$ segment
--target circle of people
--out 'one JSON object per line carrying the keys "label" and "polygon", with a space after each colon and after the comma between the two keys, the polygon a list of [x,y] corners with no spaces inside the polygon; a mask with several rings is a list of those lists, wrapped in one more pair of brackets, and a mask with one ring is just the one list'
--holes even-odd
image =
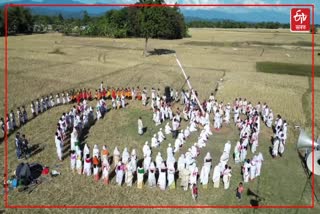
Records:
{"label": "circle of people", "polygon": [[[125,182],[127,186],[132,186],[135,175],[137,179],[137,187],[142,188],[144,184],[144,178],[147,177],[147,182],[150,187],[158,187],[162,190],[176,188],[176,177],[181,179],[181,186],[184,190],[193,189],[198,184],[198,177],[205,190],[207,187],[212,166],[212,158],[209,152],[205,156],[200,174],[196,161],[201,151],[207,144],[212,133],[211,129],[210,113],[214,115],[213,125],[217,132],[222,128],[223,123],[230,124],[230,115],[233,110],[233,122],[240,132],[239,139],[234,148],[234,160],[236,164],[242,164],[243,181],[246,183],[260,176],[262,164],[264,160],[262,153],[255,154],[257,150],[261,118],[268,128],[274,128],[272,155],[274,158],[283,154],[287,136],[287,122],[278,114],[273,126],[274,114],[265,102],[262,106],[260,102],[255,106],[245,99],[238,98],[234,99],[233,108],[228,102],[225,106],[222,102],[218,103],[213,94],[201,104],[205,112],[201,112],[196,102],[197,93],[190,93],[186,91],[182,91],[180,96],[171,89],[170,94],[170,101],[181,102],[183,109],[181,114],[179,107],[174,115],[171,108],[171,102],[167,102],[167,96],[160,96],[160,91],[151,88],[151,107],[154,113],[152,118],[156,126],[160,125],[166,120],[171,120],[165,124],[164,133],[161,127],[152,137],[150,146],[148,140],[142,148],[143,162],[139,164],[136,149],[132,149],[131,155],[126,147],[122,153],[116,146],[113,152],[112,159],[109,157],[110,153],[108,147],[104,144],[101,153],[97,145],[94,145],[91,155],[89,145],[85,144],[81,151],[80,138],[83,128],[90,126],[96,115],[98,121],[107,111],[106,100],[104,96],[94,97],[97,99],[96,112],[95,116],[91,107],[87,105],[86,99],[82,99],[69,113],[63,114],[58,123],[55,139],[57,149],[58,159],[62,161],[62,149],[69,130],[72,130],[70,137],[71,152],[70,165],[72,171],[89,176],[93,175],[96,181],[102,180],[105,184],[109,184],[109,176],[113,168],[116,174],[116,183],[120,186]],[[214,188],[218,188],[222,179],[225,189],[229,189],[232,170],[228,163],[232,146],[230,140],[225,144],[219,163],[214,167],[212,178]],[[113,89],[109,90],[113,109],[125,108],[125,98],[141,100],[144,107],[148,105],[147,89],[145,87],[139,94],[134,90],[128,95],[127,90],[121,92]],[[174,156],[179,151],[191,134],[196,132],[201,129],[198,141],[188,149],[186,153],[181,155],[177,162]],[[171,134],[175,140],[174,147],[169,143],[167,149],[166,160],[159,151],[154,161],[151,157],[152,149],[160,146]],[[138,118],[138,134],[142,135],[144,131],[142,119]],[[182,118],[190,123],[185,129],[180,130]],[[246,158],[249,147],[254,155],[251,160]],[[102,82],[100,86],[99,93],[103,90]]]}

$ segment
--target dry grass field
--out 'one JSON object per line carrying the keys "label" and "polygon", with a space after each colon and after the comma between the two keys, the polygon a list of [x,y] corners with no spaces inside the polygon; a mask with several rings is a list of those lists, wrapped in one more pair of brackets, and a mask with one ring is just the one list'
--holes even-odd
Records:
{"label": "dry grass field", "polygon": [[[256,104],[259,101],[268,103],[276,114],[281,114],[289,122],[289,137],[284,158],[273,160],[269,154],[271,130],[262,125],[258,151],[262,152],[265,158],[261,178],[245,186],[246,191],[249,188],[263,197],[262,205],[307,205],[311,203],[310,187],[306,183],[306,177],[297,154],[296,145],[298,133],[292,126],[296,125],[305,126],[310,130],[311,98],[311,86],[309,77],[261,73],[256,71],[256,62],[264,61],[311,64],[311,47],[302,44],[311,41],[311,34],[294,34],[286,30],[240,30],[190,29],[191,38],[179,40],[150,40],[149,49],[166,49],[175,51],[190,78],[193,87],[199,92],[200,100],[206,99],[215,88],[218,80],[223,79],[217,93],[217,100],[231,103],[237,97],[244,97]],[[60,92],[72,88],[86,88],[97,89],[101,80],[113,87],[129,87],[143,86],[163,89],[168,86],[178,89],[185,87],[183,77],[172,54],[143,57],[143,39],[122,39],[67,37],[56,33],[48,34],[10,37],[8,42],[9,52],[9,110],[25,104],[29,109],[30,101],[47,94]],[[146,187],[141,190],[134,187],[116,186],[113,178],[109,186],[94,182],[92,177],[86,177],[72,174],[69,169],[69,156],[61,163],[57,161],[54,140],[54,132],[58,119],[63,112],[70,109],[72,105],[66,105],[51,109],[30,122],[19,130],[27,136],[31,144],[39,145],[43,150],[30,158],[28,162],[36,162],[61,171],[62,175],[40,185],[31,194],[14,191],[9,193],[9,203],[23,205],[33,204],[52,205],[75,205],[79,204],[98,205],[249,205],[253,197],[245,194],[242,202],[237,202],[234,189],[241,180],[240,167],[230,158],[229,163],[233,169],[230,188],[227,192],[222,189],[214,189],[211,181],[208,190],[199,189],[200,196],[198,202],[193,202],[190,191],[185,192],[180,189],[163,191]],[[158,130],[151,121],[152,115],[150,110],[142,107],[140,102],[129,102],[128,108],[109,112],[104,119],[97,122],[90,130],[85,140],[92,148],[94,144],[107,145],[112,152],[116,145],[122,150],[126,147],[130,150],[136,147],[139,159],[142,155],[142,145]],[[210,138],[210,142],[197,159],[200,170],[204,156],[208,150],[213,157],[213,165],[217,164],[226,141],[231,140],[233,149],[238,137],[237,129],[232,125],[223,128],[221,132]],[[223,210],[217,209],[173,210],[138,210],[112,209],[99,212],[110,212],[125,213],[131,211],[142,213],[180,212],[187,213],[283,213],[285,210],[245,210],[235,209]],[[320,87],[320,78],[315,78],[315,101],[316,137],[320,132]],[[19,162],[16,158],[13,134],[9,138],[9,172],[12,173]],[[149,130],[141,137],[136,134],[136,120],[141,115]],[[97,213],[98,210],[42,210],[31,211],[35,213],[49,212],[53,213],[66,212]],[[0,112],[3,112],[4,78],[1,74],[0,81],[1,99]],[[160,148],[153,151],[153,157],[160,150],[164,156],[168,142],[173,143],[171,136]],[[285,213],[316,213],[315,210],[305,210],[289,209]],[[320,46],[316,46],[315,63],[320,66]],[[183,148],[187,148],[194,143],[199,133],[195,133]],[[0,60],[4,60],[3,43],[1,42]],[[8,213],[28,212],[32,210],[9,210]],[[0,156],[4,157],[3,142],[0,146]],[[320,38],[317,34],[315,43],[320,45]],[[58,50],[60,54],[51,53]],[[90,105],[96,105],[94,100]],[[248,157],[253,157],[250,151]],[[176,160],[181,155],[177,153]],[[106,103],[111,106],[110,100]]]}

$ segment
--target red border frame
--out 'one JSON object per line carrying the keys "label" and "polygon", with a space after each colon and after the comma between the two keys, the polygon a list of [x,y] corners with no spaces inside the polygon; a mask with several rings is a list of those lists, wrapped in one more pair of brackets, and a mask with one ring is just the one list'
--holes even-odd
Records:
{"label": "red border frame", "polygon": [[[13,7],[83,7],[142,7],[146,6],[157,7],[173,6],[182,7],[254,7],[312,7],[312,30],[314,33],[314,8],[316,7],[312,4],[151,4],[141,4],[137,5],[133,4],[6,4],[4,8],[5,32],[5,52],[4,73],[5,101],[4,112],[6,116],[8,112],[8,7]],[[114,205],[116,206],[108,205],[9,205],[8,200],[8,193],[7,191],[8,187],[5,187],[5,194],[4,196],[5,208],[16,208],[20,209],[33,208],[69,208],[73,209],[82,208],[314,208],[314,174],[312,174],[312,205],[264,205],[256,207],[252,206],[224,205],[156,205]],[[312,33],[312,100],[311,98],[312,105],[312,143],[314,146],[314,73],[314,34]],[[7,180],[8,178],[8,137],[4,136],[5,154],[4,179]],[[312,162],[314,163],[314,151],[312,152]],[[5,133],[7,128],[5,125]],[[314,169],[314,165],[311,167]]]}

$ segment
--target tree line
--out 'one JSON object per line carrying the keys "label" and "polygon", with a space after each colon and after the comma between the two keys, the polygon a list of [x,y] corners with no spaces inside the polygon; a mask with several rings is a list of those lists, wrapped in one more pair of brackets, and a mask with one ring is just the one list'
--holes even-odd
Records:
{"label": "tree line", "polygon": [[286,28],[290,28],[290,24],[284,24],[277,22],[260,22],[258,23],[242,22],[227,20],[215,21],[197,20],[199,21],[191,21],[186,25],[190,28],[256,28],[273,29]]}
{"label": "tree line", "polygon": [[75,34],[89,36],[102,36],[118,38],[131,37],[143,37],[169,39],[180,39],[186,36],[187,30],[183,15],[182,15],[177,7],[172,8],[158,7],[141,8],[135,7],[129,7],[119,10],[112,10],[99,17],[90,17],[85,11],[82,19],[73,19],[66,20],[63,31],[67,35],[71,35]]}
{"label": "tree line", "polygon": [[[33,15],[29,9],[21,7],[16,7],[8,9],[8,28],[9,34],[16,34],[38,32],[46,32],[49,24],[53,31],[59,31],[67,35],[100,36],[112,37],[116,38],[133,37],[171,39],[180,39],[187,35],[187,28],[183,16],[178,7],[126,7],[119,10],[111,10],[100,16],[96,17],[90,17],[86,11],[83,11],[81,18],[65,18],[60,14],[57,16]],[[164,0],[140,0],[137,4],[165,4]],[[4,33],[4,22],[3,11],[1,11],[0,20],[1,24],[0,29],[2,36]]]}
{"label": "tree line", "polygon": [[[170,39],[180,39],[187,36],[187,28],[264,28],[268,29],[289,28],[290,24],[282,24],[278,22],[262,22],[258,23],[240,22],[228,20],[214,21],[199,20],[186,23],[183,15],[180,11],[178,7],[126,7],[119,10],[111,10],[100,16],[90,17],[86,11],[82,12],[81,18],[65,18],[60,14],[54,16],[40,15],[33,15],[30,9],[21,7],[16,7],[8,9],[8,32],[10,36],[12,34],[43,33],[50,31],[58,31],[67,35],[90,36],[97,36],[118,38],[131,37],[136,37],[145,38],[146,44],[149,38]],[[135,4],[165,4],[164,0],[140,0]],[[0,10],[0,35],[4,35],[4,17],[3,10]]]}

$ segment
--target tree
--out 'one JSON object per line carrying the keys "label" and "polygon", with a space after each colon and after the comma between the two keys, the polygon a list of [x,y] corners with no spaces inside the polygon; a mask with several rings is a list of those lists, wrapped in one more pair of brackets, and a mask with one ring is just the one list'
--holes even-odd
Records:
{"label": "tree", "polygon": [[33,18],[29,9],[26,9],[22,7],[12,7],[14,8],[9,8],[8,13],[8,29],[9,33],[32,33],[33,25]]}
{"label": "tree", "polygon": [[84,25],[88,25],[91,20],[91,18],[86,10],[83,12],[83,16],[82,23]]}
{"label": "tree", "polygon": [[64,19],[61,13],[59,13],[58,18],[59,24],[63,24],[64,20]]}
{"label": "tree", "polygon": [[139,13],[139,8],[135,7],[127,7],[129,8],[125,8],[122,10],[127,10],[127,22],[128,32],[128,36],[132,37],[136,36],[140,36],[141,34],[141,29],[138,15]]}
{"label": "tree", "polygon": [[[87,11],[83,11],[83,15],[81,19],[77,18],[64,18],[62,14],[60,13],[55,16],[36,15],[32,16],[29,10],[19,7],[9,8],[8,19],[9,20],[8,27],[10,33],[31,33],[34,27],[38,33],[40,31],[42,32],[47,30],[50,24],[50,30],[59,31],[64,33],[67,35],[72,35],[76,33],[79,35],[103,36],[116,38],[131,37],[136,37],[145,38],[145,45],[144,54],[147,55],[148,41],[151,38],[166,39],[178,39],[182,38],[186,35],[187,29],[184,19],[177,6],[171,7],[157,7],[147,6],[141,7],[128,7],[117,10],[113,10],[109,11],[102,16],[96,17],[90,17]],[[165,0],[141,0],[139,4],[163,4]],[[0,13],[0,32],[3,31],[3,18]],[[86,25],[86,27],[81,26]]]}
{"label": "tree", "polygon": [[[147,57],[147,50],[148,42],[149,38],[155,36],[156,28],[157,28],[156,23],[156,9],[158,8],[152,7],[142,7],[141,9],[140,7],[139,13],[138,15],[141,28],[141,33],[142,35],[145,39],[145,44],[143,53],[145,57],[146,55]],[[156,3],[152,0],[140,0],[140,4],[153,4]]]}
{"label": "tree", "polygon": [[[147,6],[139,8],[139,13],[138,18],[139,16],[140,30],[141,36],[145,38],[144,53],[143,51],[144,56],[147,56],[148,42],[149,38],[182,38],[174,34],[181,33],[185,33],[185,29],[179,29],[182,28],[181,23],[182,19],[177,19],[180,13],[176,7],[172,8],[162,7],[152,7]],[[139,4],[163,4],[165,0],[140,0]],[[184,23],[182,27],[185,27]]]}
{"label": "tree", "polygon": [[318,30],[316,26],[311,26],[310,33],[313,34],[317,34]]}

